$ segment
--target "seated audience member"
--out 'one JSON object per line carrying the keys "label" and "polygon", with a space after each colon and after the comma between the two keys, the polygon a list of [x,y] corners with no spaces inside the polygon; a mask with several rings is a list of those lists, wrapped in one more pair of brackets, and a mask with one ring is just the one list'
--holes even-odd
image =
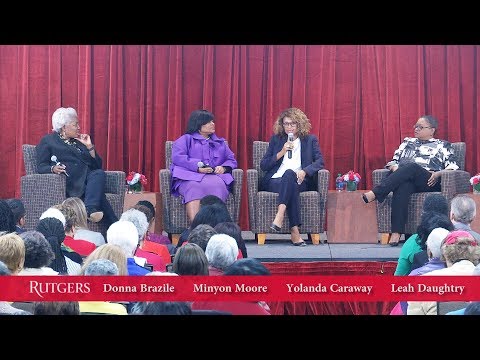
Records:
{"label": "seated audience member", "polygon": [[391,209],[391,226],[392,232],[390,240],[390,246],[397,246],[401,235],[404,231],[408,215],[408,206],[411,194],[418,192],[436,192],[441,191],[441,177],[444,172],[457,170],[459,167],[456,162],[457,160],[451,143],[445,140],[433,138],[438,129],[438,121],[432,115],[424,115],[419,118],[414,126],[414,137],[406,137],[395,152],[392,159],[384,167],[391,171],[385,179],[371,190],[362,195],[363,201],[367,203],[376,200],[382,203],[391,191],[393,194]]}
{"label": "seated audience member", "polygon": [[[215,310],[232,314],[233,315],[270,315],[270,310],[268,306],[265,302],[249,301],[194,301],[192,304],[192,310]],[[238,276],[245,275],[270,275],[270,271],[258,260],[254,258],[244,258],[236,261],[224,270],[224,275]]]}
{"label": "seated audience member", "polygon": [[23,203],[21,199],[13,198],[12,199],[8,199],[7,202],[11,209],[13,213],[16,226],[16,232],[19,234],[25,231],[23,227],[25,226],[25,221],[26,211]]}
{"label": "seated audience member", "polygon": [[436,227],[441,227],[451,231],[455,230],[453,223],[451,223],[450,219],[446,220],[442,213],[441,217],[441,221],[437,221],[439,215],[437,214],[431,217],[427,222],[426,226],[419,229],[420,247],[422,250],[414,254],[413,259],[411,266],[411,271],[423,266],[428,262],[428,256],[424,239],[428,238],[428,236],[432,230]]}
{"label": "seated audience member", "polygon": [[36,315],[80,315],[79,302],[77,301],[64,301],[66,302],[58,301],[50,301],[48,302],[35,302],[34,307],[33,314]]}
{"label": "seated audience member", "polygon": [[[428,262],[423,266],[413,270],[410,272],[409,276],[415,276],[422,275],[434,270],[442,269],[446,267],[445,261],[440,260],[441,254],[441,245],[446,236],[449,234],[449,230],[442,228],[434,228],[430,233],[427,239],[426,246],[427,244],[427,250]],[[393,308],[389,315],[407,315],[407,308],[408,304],[407,301],[401,301]]]}
{"label": "seated audience member", "polygon": [[186,242],[183,244],[190,243],[194,243],[200,246],[204,252],[206,249],[206,247],[210,238],[217,233],[210,225],[205,224],[201,224],[192,229],[191,232],[190,232]]}
{"label": "seated audience member", "polygon": [[4,231],[8,233],[14,232],[16,231],[15,218],[13,213],[11,209],[6,200],[0,199],[0,232]]}
{"label": "seated audience member", "polygon": [[179,241],[177,245],[177,249],[182,246],[183,242],[187,240],[190,231],[200,224],[208,224],[214,228],[218,223],[227,222],[232,222],[231,217],[225,204],[213,203],[215,204],[201,206],[200,209],[193,220],[189,228],[180,235]]}
{"label": "seated audience member", "polygon": [[237,243],[239,249],[239,253],[238,258],[247,258],[247,249],[244,241],[242,235],[239,225],[233,222],[224,222],[217,224],[214,228],[217,233],[221,234],[225,234],[229,235],[235,239]]}
{"label": "seated audience member", "polygon": [[[127,310],[125,306],[119,303],[103,301],[82,301],[79,303],[80,309],[80,313],[83,315],[93,314],[110,315],[127,315]],[[107,259],[98,259],[92,261],[84,268],[84,276],[114,276],[119,275],[119,269],[115,263]]]}
{"label": "seated audience member", "polygon": [[[445,260],[447,267],[443,269],[435,270],[420,276],[452,276],[473,275],[475,268],[479,261],[480,257],[480,247],[471,234],[465,231],[456,230],[449,233],[442,243],[441,248],[442,255],[440,260]],[[434,301],[408,301],[407,315],[437,315],[437,303]]]}
{"label": "seated audience member", "polygon": [[138,210],[144,213],[146,217],[148,222],[148,226],[147,231],[145,235],[141,244],[141,249],[144,251],[156,254],[161,256],[165,264],[171,263],[171,255],[175,250],[175,246],[171,245],[170,240],[166,241],[160,239],[164,238],[168,239],[168,237],[149,232],[148,227],[149,229],[154,219],[154,211],[153,204],[149,202],[152,206],[151,208],[145,205],[141,205],[137,203],[132,209]]}
{"label": "seated audience member", "polygon": [[68,205],[61,204],[56,206],[62,213],[65,217],[66,222],[65,225],[65,237],[63,243],[64,247],[70,249],[74,252],[78,253],[80,256],[85,257],[95,250],[96,245],[88,241],[80,239],[74,239],[77,223],[77,219],[75,211]]}
{"label": "seated audience member", "polygon": [[[170,249],[168,250],[170,250],[172,246],[174,249],[174,247],[171,243],[170,239],[166,236],[162,234],[158,234],[153,232],[147,231],[147,235],[146,237],[148,241],[150,241],[165,245]],[[141,206],[145,206],[150,210],[150,214],[151,218],[146,214],[150,224],[155,220],[156,212],[154,204],[147,200],[141,200],[137,202],[137,204],[133,207],[141,210],[137,207]]]}
{"label": "seated audience member", "polygon": [[233,264],[237,259],[239,250],[236,241],[231,236],[224,234],[214,234],[208,242],[205,252],[209,265],[209,275],[222,275],[225,269],[229,266]]}
{"label": "seated audience member", "polygon": [[187,302],[172,302],[168,301],[162,302],[153,302],[137,302],[132,308],[130,314],[133,315],[192,315],[191,305]]}
{"label": "seated audience member", "polygon": [[206,110],[196,110],[191,113],[185,134],[174,141],[172,148],[172,162],[170,167],[171,175],[171,195],[176,196],[181,196],[183,204],[185,204],[188,220],[192,222],[200,207],[200,199],[207,195],[216,195],[225,202],[234,181],[231,171],[237,167],[237,162],[225,139],[217,136],[215,130],[214,115]]}
{"label": "seated audience member", "polygon": [[57,208],[55,207],[51,207],[49,208],[43,212],[39,219],[40,220],[47,218],[55,218],[61,221],[63,227],[65,227],[66,223],[66,221],[65,217],[61,211]]}
{"label": "seated audience member", "polygon": [[[145,262],[140,266],[134,256],[136,250],[138,246],[139,235],[137,229],[133,223],[129,221],[117,221],[110,226],[107,231],[107,243],[119,246],[124,252],[127,258],[127,265],[128,275],[144,275],[150,272],[150,270],[142,266]],[[138,260],[140,263],[141,259]]]}
{"label": "seated audience member", "polygon": [[135,252],[135,258],[141,258],[146,259],[146,263],[151,265],[154,271],[166,271],[166,264],[161,255],[150,252],[143,250],[142,248],[144,244],[144,238],[149,226],[147,218],[143,212],[133,208],[123,212],[120,218],[120,221],[129,221],[134,224],[137,229],[138,235],[138,246]]}
{"label": "seated audience member", "polygon": [[42,233],[33,230],[21,233],[20,236],[23,240],[25,247],[25,261],[22,269],[19,273],[19,275],[24,275],[28,276],[37,275],[58,275],[59,272],[54,270],[50,266],[55,257],[55,254],[51,246]]}
{"label": "seated audience member", "polygon": [[471,224],[476,216],[476,205],[473,199],[466,195],[458,195],[451,200],[450,214],[450,218],[454,226],[455,230],[464,230],[468,232],[480,243],[480,234],[471,229]]}
{"label": "seated audience member", "polygon": [[444,228],[434,228],[430,233],[427,239],[426,246],[427,244],[427,250],[428,262],[424,265],[411,271],[409,275],[410,276],[422,275],[429,272],[436,270],[442,269],[446,267],[445,261],[441,260],[441,246],[444,239],[449,235],[450,231]]}
{"label": "seated audience member", "polygon": [[48,241],[55,255],[53,260],[50,265],[50,267],[61,275],[78,275],[81,267],[82,258],[79,254],[74,252],[62,245],[65,237],[65,230],[60,220],[52,217],[47,217],[40,220],[37,225],[36,230],[44,235],[46,240]]}
{"label": "seated audience member", "polygon": [[207,258],[204,251],[200,247],[199,245],[192,243],[188,243],[178,249],[173,260],[172,271],[179,275],[209,275],[209,267]]}
{"label": "seated audience member", "polygon": [[25,264],[25,258],[26,250],[25,245],[23,239],[13,232],[0,235],[0,260],[6,265],[8,269],[11,274],[17,274],[24,268]]}
{"label": "seated audience member", "polygon": [[80,198],[76,197],[71,197],[64,200],[62,204],[68,206],[74,210],[76,215],[76,230],[74,235],[74,239],[79,239],[91,242],[97,246],[100,246],[106,243],[103,235],[99,232],[89,230],[87,223],[87,213],[86,208],[84,202]]}
{"label": "seated audience member", "polygon": [[118,246],[113,244],[107,243],[96,248],[90,255],[85,258],[79,275],[86,275],[85,272],[90,263],[96,260],[103,259],[108,260],[114,263],[117,267],[119,276],[124,276],[128,275],[127,262],[127,258],[122,248]]}
{"label": "seated audience member", "polygon": [[440,227],[444,228],[450,231],[453,230],[453,225],[447,215],[436,213],[431,213],[427,212],[422,215],[422,219],[417,229],[417,234],[412,235],[404,244],[400,252],[399,257],[394,275],[399,276],[407,275],[415,268],[424,265],[428,260],[425,249],[425,259],[421,258],[422,263],[417,266],[413,266],[415,254],[422,252],[426,246],[425,244],[429,234],[434,229]]}
{"label": "seated audience member", "polygon": [[[32,315],[31,313],[14,307],[8,302],[6,301],[0,301],[0,315]],[[2,261],[0,261],[0,276],[7,276],[11,275],[11,273],[6,264]],[[2,252],[1,243],[1,238],[0,241],[0,257],[1,255],[1,250]]]}

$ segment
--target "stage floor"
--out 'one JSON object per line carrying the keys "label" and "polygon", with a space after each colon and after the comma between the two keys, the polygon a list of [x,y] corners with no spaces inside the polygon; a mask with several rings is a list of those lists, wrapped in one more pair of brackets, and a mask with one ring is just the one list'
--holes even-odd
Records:
{"label": "stage floor", "polygon": [[308,245],[304,247],[292,246],[289,234],[268,234],[264,245],[258,245],[254,238],[254,234],[244,230],[242,234],[247,246],[248,257],[252,257],[257,258],[262,261],[276,262],[291,261],[397,261],[402,246],[401,242],[398,247],[393,247],[386,245],[371,243],[352,244],[348,243],[336,244],[329,244],[325,234],[321,234],[321,243],[318,245],[314,245],[308,240],[306,235],[301,236]]}

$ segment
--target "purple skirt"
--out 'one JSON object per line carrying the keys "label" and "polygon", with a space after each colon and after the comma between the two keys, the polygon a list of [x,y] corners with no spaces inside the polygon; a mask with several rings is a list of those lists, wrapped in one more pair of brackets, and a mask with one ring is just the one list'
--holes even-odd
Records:
{"label": "purple skirt", "polygon": [[207,195],[214,195],[220,198],[225,202],[228,196],[229,192],[227,187],[225,183],[219,176],[215,175],[205,175],[200,182],[196,181],[186,180],[176,180],[179,184],[177,188],[178,193],[183,197],[183,204],[195,200],[199,200]]}

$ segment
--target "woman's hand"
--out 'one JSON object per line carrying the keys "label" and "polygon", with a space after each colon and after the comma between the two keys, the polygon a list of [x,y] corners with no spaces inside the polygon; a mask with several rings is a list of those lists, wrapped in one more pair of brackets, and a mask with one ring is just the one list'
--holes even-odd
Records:
{"label": "woman's hand", "polygon": [[300,171],[296,172],[297,176],[297,183],[300,184],[304,181],[306,174],[307,173],[303,170],[298,170]]}
{"label": "woman's hand", "polygon": [[54,166],[53,166],[51,171],[53,172],[51,173],[57,174],[66,173],[66,166],[63,164],[59,164]]}
{"label": "woman's hand", "polygon": [[198,168],[198,172],[200,173],[207,174],[213,173],[214,169],[211,167],[200,167],[202,168]]}
{"label": "woman's hand", "polygon": [[437,172],[431,172],[432,174],[430,178],[428,179],[427,184],[429,187],[434,186],[437,182],[438,178],[442,177],[441,176],[441,172],[439,171]]}
{"label": "woman's hand", "polygon": [[225,173],[225,168],[222,166],[216,166],[214,172],[216,174],[221,174]]}
{"label": "woman's hand", "polygon": [[91,139],[89,134],[80,134],[80,136],[76,139],[79,141],[89,148],[93,145],[92,144]]}
{"label": "woman's hand", "polygon": [[286,154],[288,150],[293,150],[293,142],[287,141],[283,146],[279,153],[277,153],[277,155],[276,159],[278,160]]}

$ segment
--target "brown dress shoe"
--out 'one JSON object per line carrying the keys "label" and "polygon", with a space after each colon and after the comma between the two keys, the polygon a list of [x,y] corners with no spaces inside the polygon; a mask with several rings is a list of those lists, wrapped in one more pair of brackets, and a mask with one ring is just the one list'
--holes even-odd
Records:
{"label": "brown dress shoe", "polygon": [[91,213],[88,218],[90,221],[96,223],[102,220],[104,215],[105,214],[101,211],[97,211],[92,213]]}

